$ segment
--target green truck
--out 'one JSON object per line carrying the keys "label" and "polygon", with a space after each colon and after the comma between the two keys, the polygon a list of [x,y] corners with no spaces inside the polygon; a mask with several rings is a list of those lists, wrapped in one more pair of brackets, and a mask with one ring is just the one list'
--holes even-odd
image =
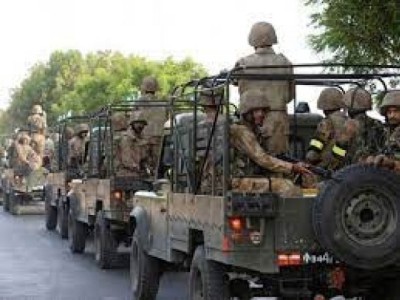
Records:
{"label": "green truck", "polygon": [[[399,192],[400,180],[396,174],[386,171],[360,165],[349,166],[328,178],[316,189],[303,189],[303,196],[294,198],[284,198],[273,192],[259,193],[232,191],[231,163],[233,158],[229,139],[229,126],[234,120],[230,104],[226,100],[220,110],[223,122],[216,122],[206,130],[208,134],[205,143],[200,123],[202,116],[195,101],[181,105],[175,92],[171,105],[171,120],[165,132],[163,148],[153,191],[137,191],[133,199],[134,207],[131,213],[132,236],[131,259],[131,282],[133,299],[156,299],[161,273],[171,270],[189,271],[189,300],[250,299],[257,296],[284,299],[312,299],[317,295],[323,295],[327,298],[337,295],[343,295],[347,298],[358,297],[364,299],[400,299],[399,283],[400,211]],[[223,168],[222,185],[213,188],[211,193],[201,193],[201,184],[204,153],[215,156]],[[296,134],[292,133],[292,152],[302,159],[299,145],[308,145],[311,134],[320,118],[305,114],[297,119]],[[324,73],[319,81],[316,74],[276,78],[279,79],[301,80],[303,84],[316,85],[324,84],[335,85]],[[354,84],[375,79],[377,74],[358,75],[358,80],[352,75],[343,74],[340,78],[334,73],[331,78],[346,84]],[[226,83],[226,92],[235,73],[231,73],[226,77],[215,76],[215,87]],[[181,106],[192,107],[185,113],[181,113]],[[273,80],[274,76],[268,75],[264,77]],[[258,179],[249,177],[249,181]]]}

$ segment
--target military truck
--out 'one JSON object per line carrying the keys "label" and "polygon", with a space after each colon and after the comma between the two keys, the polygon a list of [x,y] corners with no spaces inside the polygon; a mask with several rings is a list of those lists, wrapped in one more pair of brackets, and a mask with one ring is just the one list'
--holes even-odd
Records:
{"label": "military truck", "polygon": [[45,208],[45,223],[47,230],[51,231],[57,229],[62,239],[66,239],[68,236],[68,220],[69,204],[66,196],[70,188],[70,182],[75,178],[79,178],[80,170],[68,165],[67,156],[68,158],[68,141],[71,137],[72,131],[79,123],[88,123],[89,117],[87,116],[73,116],[59,120],[56,131],[58,134],[58,140],[55,144],[55,157],[53,162],[51,162],[51,169],[46,178],[46,181],[44,186]]}
{"label": "military truck", "polygon": [[[86,235],[88,231],[94,231],[95,259],[99,267],[104,269],[112,267],[117,257],[119,245],[130,245],[131,227],[129,215],[133,207],[132,196],[138,190],[152,190],[152,183],[154,176],[154,170],[147,169],[139,174],[128,172],[118,173],[114,164],[117,153],[115,147],[115,141],[118,137],[116,131],[123,128],[122,123],[128,128],[128,121],[134,106],[138,109],[166,106],[166,101],[163,105],[156,101],[149,101],[143,104],[139,101],[131,102],[124,102],[108,106],[102,109],[91,118],[92,131],[88,151],[88,169],[84,180],[72,180],[72,188],[68,196],[70,207],[70,247],[72,252],[79,253],[84,252]],[[122,155],[130,155],[129,149],[124,149],[127,151]]]}
{"label": "military truck", "polygon": [[[231,115],[228,101],[219,109],[225,121],[218,125],[214,123],[207,140],[205,150],[198,122],[200,118],[195,99],[190,118],[172,112],[169,131],[165,135],[163,148],[153,192],[139,191],[135,193],[131,221],[133,229],[131,253],[131,280],[133,299],[156,299],[161,274],[168,270],[189,270],[189,299],[250,299],[256,296],[271,296],[283,299],[311,299],[319,294],[328,297],[340,294],[346,297],[362,297],[366,299],[400,299],[400,291],[398,287],[399,255],[399,182],[398,176],[390,172],[359,165],[349,166],[335,174],[322,185],[321,192],[306,190],[301,197],[285,198],[273,192],[252,193],[232,189],[231,165],[233,158],[229,138],[229,126],[234,119]],[[305,80],[311,84],[320,76],[324,80],[348,80],[358,84],[363,84],[377,78],[381,79],[393,75],[385,74],[303,74],[279,76],[259,74],[252,76],[270,80]],[[219,159],[214,160],[223,170],[221,184],[212,188],[210,193],[203,193],[200,189],[205,156],[203,151]],[[233,71],[225,78],[215,77],[216,87],[221,80],[228,87],[231,80],[253,75],[238,74]],[[302,136],[302,129],[298,126],[296,139],[309,143]],[[260,178],[244,177],[249,182],[256,181]]]}

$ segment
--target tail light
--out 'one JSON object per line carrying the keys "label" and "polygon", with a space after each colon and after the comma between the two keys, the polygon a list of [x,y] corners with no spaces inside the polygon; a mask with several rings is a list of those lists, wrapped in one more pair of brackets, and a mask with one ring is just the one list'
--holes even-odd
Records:
{"label": "tail light", "polygon": [[237,233],[243,231],[241,230],[245,229],[245,220],[244,218],[236,217],[232,217],[228,219],[230,229]]}
{"label": "tail light", "polygon": [[282,253],[278,254],[278,266],[282,267],[289,266],[297,266],[302,265],[302,258],[301,254],[297,252],[292,252],[294,253]]}
{"label": "tail light", "polygon": [[118,200],[119,201],[123,200],[123,195],[124,197],[123,191],[117,190],[116,190],[112,192],[112,197],[114,200]]}

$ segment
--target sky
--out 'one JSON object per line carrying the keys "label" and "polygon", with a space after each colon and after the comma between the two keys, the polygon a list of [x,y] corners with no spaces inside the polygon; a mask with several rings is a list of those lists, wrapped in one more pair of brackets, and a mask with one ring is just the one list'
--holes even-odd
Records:
{"label": "sky", "polygon": [[[308,63],[320,61],[321,57],[317,56],[307,44],[307,35],[314,30],[309,26],[311,10],[304,6],[304,0],[280,0],[276,1],[256,0],[247,1],[229,0],[204,0],[200,1],[164,0],[17,0],[0,2],[0,108],[5,108],[10,99],[10,90],[18,86],[28,74],[29,68],[39,61],[46,61],[54,50],[77,49],[84,53],[101,50],[112,50],[140,55],[153,59],[163,59],[169,56],[179,59],[189,56],[206,67],[211,74],[233,66],[237,59],[254,52],[247,42],[248,32],[255,21],[267,21],[275,26],[279,44],[274,48],[278,52],[282,52],[294,63]],[[312,98],[304,100],[315,100],[316,93],[299,93],[299,97]]]}

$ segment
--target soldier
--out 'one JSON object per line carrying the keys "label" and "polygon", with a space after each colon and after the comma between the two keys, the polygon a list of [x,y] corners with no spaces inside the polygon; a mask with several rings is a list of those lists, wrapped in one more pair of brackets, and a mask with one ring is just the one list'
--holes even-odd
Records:
{"label": "soldier", "polygon": [[50,136],[50,134],[47,130],[45,136],[46,137],[45,144],[43,160],[43,166],[49,170],[49,172],[52,168],[53,163],[55,155],[55,144],[53,140]]}
{"label": "soldier", "polygon": [[89,126],[86,124],[79,124],[76,129],[73,138],[69,140],[68,145],[68,163],[70,167],[79,170],[82,166],[84,162],[85,148],[87,141],[87,137],[89,130]]}
{"label": "soldier", "polygon": [[[218,109],[218,107],[222,104],[224,95],[224,91],[223,87],[213,88],[212,82],[205,82],[202,87],[205,90],[201,90],[199,94],[199,104],[203,109],[206,116],[205,120],[201,121],[200,124],[204,123],[207,124],[211,124],[214,122]],[[220,107],[220,112],[222,112],[222,107]]]}
{"label": "soldier", "polygon": [[[157,164],[160,151],[162,136],[163,136],[164,124],[167,120],[167,115],[166,102],[162,101],[157,101],[156,94],[159,89],[159,86],[156,78],[152,76],[148,76],[143,79],[140,89],[142,95],[138,100],[143,106],[139,108],[139,106],[134,106],[133,111],[140,110],[143,112],[143,118],[147,121],[147,125],[144,129],[143,136],[147,141],[149,145],[149,149],[150,153],[149,156],[152,160],[151,165],[155,166]],[[145,102],[149,101],[149,103]]]}
{"label": "soldier", "polygon": [[[297,163],[293,164],[279,159],[271,155],[264,149],[260,146],[261,132],[260,128],[263,124],[264,120],[267,116],[268,106],[266,96],[258,91],[254,90],[249,90],[241,95],[240,109],[241,121],[230,126],[230,142],[231,146],[234,150],[232,172],[232,189],[244,192],[276,192],[285,197],[301,195],[301,190],[290,180],[283,177],[295,174],[312,174],[303,163]],[[222,172],[217,170],[215,174],[222,174]],[[258,175],[260,178],[253,178]],[[207,174],[211,171],[207,169]],[[206,174],[206,178],[211,178]]]}
{"label": "soldier", "polygon": [[126,132],[122,134],[119,142],[116,146],[116,166],[114,166],[118,176],[125,176],[127,175],[137,177],[149,177],[155,168],[150,164],[149,153],[149,146],[142,133],[147,123],[146,119],[141,111],[136,111],[132,113],[129,122],[130,127]]}
{"label": "soldier", "polygon": [[364,89],[357,87],[348,90],[344,96],[344,101],[350,118],[346,121],[342,130],[338,135],[336,142],[332,149],[332,158],[330,168],[333,169],[337,169],[347,164],[357,163],[361,160],[365,159],[370,155],[378,154],[381,150],[383,145],[384,128],[381,122],[366,115],[366,112],[372,109],[372,99],[370,93]]}
{"label": "soldier", "polygon": [[18,143],[19,133],[14,133],[12,136],[11,142],[8,147],[7,150],[8,166],[9,168],[13,168],[16,165],[17,161],[17,155],[15,146]]}
{"label": "soldier", "polygon": [[34,149],[38,154],[41,159],[43,158],[45,145],[45,136],[46,122],[43,116],[43,111],[41,106],[39,105],[35,105],[32,107],[31,114],[27,120],[32,141],[34,141],[35,147]]}
{"label": "soldier", "polygon": [[113,164],[114,172],[116,176],[125,176],[129,175],[129,170],[125,169],[122,163],[125,155],[127,155],[127,149],[122,148],[122,140],[126,131],[128,127],[127,117],[122,113],[113,113],[111,120],[113,135],[113,142],[114,154],[113,152],[114,157]]}
{"label": "soldier", "polygon": [[[217,120],[215,120],[217,113],[222,111],[222,103],[224,95],[224,89],[221,87],[211,89],[213,86],[212,82],[207,82],[202,85],[203,90],[200,90],[199,97],[199,104],[205,113],[205,119],[198,122],[197,143],[198,152],[197,153],[198,166],[199,168],[203,167],[204,172],[202,172],[201,185],[201,191],[206,194],[213,194],[217,193],[216,189],[222,187],[222,185],[218,185],[213,179],[218,175],[212,172],[216,170],[212,166],[216,164],[222,156],[222,136],[223,138],[222,129],[223,119],[221,114],[219,115]],[[209,140],[211,136],[213,123],[215,122],[214,134],[212,140],[210,141]],[[207,147],[210,142],[210,147],[206,153]],[[205,158],[204,167],[202,165]]]}
{"label": "soldier", "polygon": [[31,138],[29,136],[25,131],[19,134],[17,143],[15,144],[15,148],[17,155],[15,170],[18,174],[25,176],[29,175],[31,171],[39,169],[41,165],[41,161],[37,153],[33,149],[30,145]]}
{"label": "soldier", "polygon": [[389,91],[385,96],[380,107],[380,113],[385,117],[387,125],[385,135],[384,148],[386,153],[375,156],[371,156],[366,160],[368,164],[373,164],[377,166],[395,170],[396,172],[400,172],[400,91]]}
{"label": "soldier", "polygon": [[[286,106],[294,97],[294,85],[292,81],[245,80],[243,79],[238,82],[239,91],[240,95],[247,91],[252,89],[261,91],[269,101],[266,105],[270,107],[269,115],[262,127],[261,134],[263,138],[262,143],[271,154],[279,154],[288,152],[289,148],[289,119]],[[271,45],[277,44],[277,39],[275,31],[271,24],[264,22],[259,22],[254,24],[250,31],[248,40],[250,45],[254,47],[255,53],[241,59],[236,63],[236,67],[242,67],[246,68],[250,67],[271,66],[276,65],[289,66],[286,68],[264,68],[243,70],[243,72],[257,73],[262,74],[293,74],[292,64],[284,55],[275,53]]]}
{"label": "soldier", "polygon": [[324,89],[319,96],[317,103],[317,108],[323,111],[325,117],[318,125],[314,136],[310,143],[306,157],[306,161],[314,165],[326,168],[330,165],[331,151],[338,133],[341,132],[345,123],[346,119],[345,113],[341,110],[345,108],[345,104],[343,100],[343,93],[337,88],[330,87]]}

